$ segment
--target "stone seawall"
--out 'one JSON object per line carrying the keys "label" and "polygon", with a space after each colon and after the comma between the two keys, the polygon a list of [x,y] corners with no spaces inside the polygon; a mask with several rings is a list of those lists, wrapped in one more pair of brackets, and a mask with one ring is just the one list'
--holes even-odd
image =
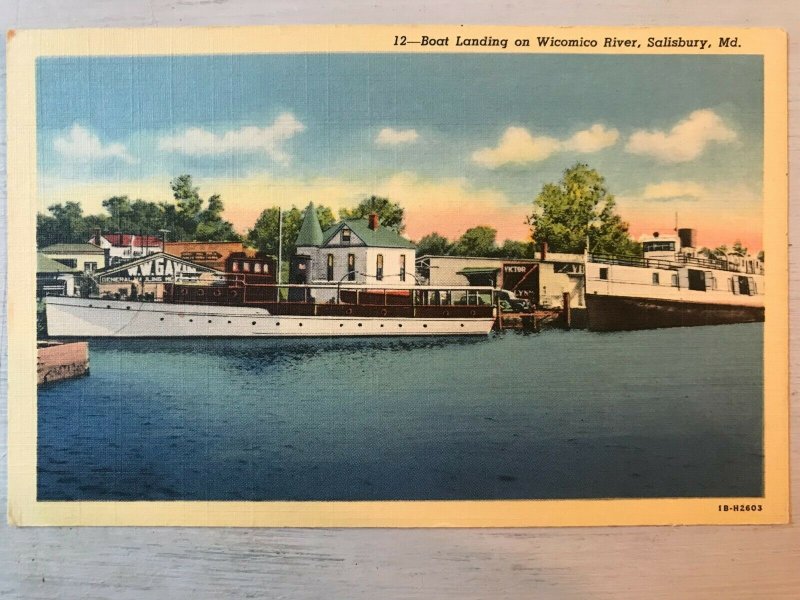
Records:
{"label": "stone seawall", "polygon": [[85,376],[89,374],[89,355],[88,342],[71,342],[67,343],[49,342],[37,342],[37,378],[39,386],[57,381]]}

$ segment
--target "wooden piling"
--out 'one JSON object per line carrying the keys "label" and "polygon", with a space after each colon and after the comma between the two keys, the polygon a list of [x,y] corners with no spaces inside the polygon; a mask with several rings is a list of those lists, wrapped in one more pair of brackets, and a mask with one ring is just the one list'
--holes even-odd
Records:
{"label": "wooden piling", "polygon": [[571,329],[572,322],[570,294],[569,292],[563,292],[562,296],[563,306],[564,324],[566,329]]}

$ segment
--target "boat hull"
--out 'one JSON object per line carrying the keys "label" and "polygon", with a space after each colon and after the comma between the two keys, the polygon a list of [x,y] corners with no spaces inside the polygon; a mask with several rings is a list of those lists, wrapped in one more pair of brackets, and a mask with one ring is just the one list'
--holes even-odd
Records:
{"label": "boat hull", "polygon": [[458,318],[318,316],[272,315],[268,310],[256,307],[183,304],[61,297],[49,297],[45,300],[48,336],[57,337],[300,337],[488,335],[494,324],[494,317]]}
{"label": "boat hull", "polygon": [[728,324],[754,322],[764,322],[764,306],[732,305],[671,300],[590,294],[586,296],[586,301],[588,316],[588,329],[594,331],[613,331]]}

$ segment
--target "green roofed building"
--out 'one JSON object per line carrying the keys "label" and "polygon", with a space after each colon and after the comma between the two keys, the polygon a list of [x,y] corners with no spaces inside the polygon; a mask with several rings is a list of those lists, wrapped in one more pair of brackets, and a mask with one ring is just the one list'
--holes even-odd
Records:
{"label": "green roofed building", "polygon": [[37,297],[50,296],[71,296],[75,294],[75,275],[78,270],[69,267],[61,263],[50,258],[41,252],[37,252],[37,270],[36,274],[37,290]]}
{"label": "green roofed building", "polygon": [[414,244],[393,230],[381,226],[377,215],[373,214],[365,219],[345,219],[322,232],[313,203],[307,207],[296,242],[297,250],[291,262],[290,283],[354,283],[372,285],[379,287],[406,287],[415,284],[414,269],[416,253]]}
{"label": "green roofed building", "polygon": [[93,244],[85,243],[59,243],[44,247],[39,251],[48,258],[60,263],[69,268],[74,272],[93,272],[106,267],[107,262],[105,250]]}

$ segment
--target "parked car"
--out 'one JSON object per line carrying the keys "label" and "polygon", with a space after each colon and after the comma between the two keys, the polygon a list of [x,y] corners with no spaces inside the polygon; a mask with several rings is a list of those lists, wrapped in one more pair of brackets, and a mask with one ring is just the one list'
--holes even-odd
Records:
{"label": "parked car", "polygon": [[529,300],[517,297],[514,293],[507,290],[499,290],[496,292],[500,305],[501,311],[506,312],[530,312],[531,306]]}

